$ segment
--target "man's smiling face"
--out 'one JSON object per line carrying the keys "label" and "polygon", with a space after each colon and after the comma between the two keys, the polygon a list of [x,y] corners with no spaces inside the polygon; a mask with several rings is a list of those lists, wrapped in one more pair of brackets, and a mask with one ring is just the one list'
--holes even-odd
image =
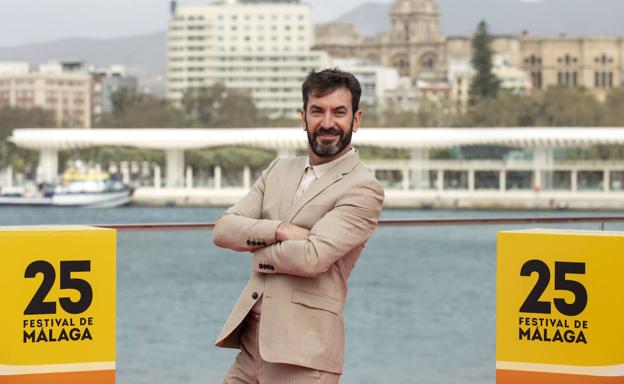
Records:
{"label": "man's smiling face", "polygon": [[350,91],[344,87],[339,87],[331,92],[321,96],[310,93],[306,110],[302,112],[302,122],[307,133],[309,145],[308,149],[310,161],[313,165],[325,163],[339,157],[350,150],[350,145],[352,133],[357,131],[360,125],[362,110],[353,113],[351,95]]}

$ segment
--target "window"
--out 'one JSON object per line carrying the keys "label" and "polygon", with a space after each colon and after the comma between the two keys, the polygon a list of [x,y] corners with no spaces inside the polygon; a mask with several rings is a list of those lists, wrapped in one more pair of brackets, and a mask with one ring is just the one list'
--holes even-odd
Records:
{"label": "window", "polygon": [[534,71],[532,72],[531,73],[531,77],[532,85],[534,89],[541,89],[542,87],[542,73],[539,71]]}
{"label": "window", "polygon": [[558,83],[559,85],[570,86],[576,86],[578,81],[578,74],[576,71],[570,72],[572,71],[561,71],[559,72],[558,73]]}
{"label": "window", "polygon": [[533,66],[541,65],[542,63],[542,62],[541,58],[535,55],[532,55],[528,57],[524,61],[526,65]]}
{"label": "window", "polygon": [[607,71],[596,71],[594,75],[594,84],[596,88],[612,88],[613,86],[613,72]]}

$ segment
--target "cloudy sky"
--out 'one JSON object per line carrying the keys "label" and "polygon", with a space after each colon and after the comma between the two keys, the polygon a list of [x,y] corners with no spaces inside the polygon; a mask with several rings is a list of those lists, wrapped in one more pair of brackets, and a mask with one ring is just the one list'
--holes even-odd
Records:
{"label": "cloudy sky", "polygon": [[[154,32],[165,29],[168,18],[169,0],[0,0],[0,46],[13,46],[33,42],[40,42],[69,37],[95,37],[104,38]],[[306,0],[313,6],[315,21],[320,22],[329,21],[368,0]],[[179,3],[209,3],[209,0],[184,0]],[[391,0],[372,0],[376,2],[391,2]]]}

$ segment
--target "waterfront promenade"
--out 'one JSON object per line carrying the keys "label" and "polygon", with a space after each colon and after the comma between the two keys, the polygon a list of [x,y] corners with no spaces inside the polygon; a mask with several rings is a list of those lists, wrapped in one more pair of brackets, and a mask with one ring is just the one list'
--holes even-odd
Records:
{"label": "waterfront promenade", "polygon": [[[382,183],[386,191],[386,207],[395,208],[510,209],[620,209],[624,196],[624,161],[562,160],[555,155],[558,150],[587,148],[598,145],[624,146],[624,131],[621,127],[607,128],[563,128],[364,128],[353,137],[354,146],[407,150],[409,159],[364,159],[365,163]],[[133,200],[135,205],[158,206],[229,206],[244,195],[261,171],[248,166],[234,167],[224,164],[199,169],[185,164],[185,150],[226,146],[245,146],[273,150],[278,157],[295,156],[305,148],[305,134],[298,128],[258,129],[16,129],[11,139],[17,146],[40,151],[39,181],[54,183],[62,170],[58,163],[59,151],[100,146],[119,146],[158,149],[167,153],[164,168],[156,163],[119,161],[114,164],[96,164],[101,168],[117,175],[125,182],[137,187]],[[493,146],[514,149],[518,156],[501,159],[467,159],[441,160],[432,155],[438,150],[463,148],[475,146]],[[13,182],[13,170],[0,170],[0,183],[10,187]]]}

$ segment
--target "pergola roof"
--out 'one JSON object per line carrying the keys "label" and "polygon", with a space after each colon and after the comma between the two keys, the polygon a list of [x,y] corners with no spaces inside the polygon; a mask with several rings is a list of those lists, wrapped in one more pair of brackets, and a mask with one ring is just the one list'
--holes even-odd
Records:
{"label": "pergola roof", "polygon": [[[158,149],[192,149],[232,145],[250,146],[271,149],[304,149],[307,145],[306,135],[301,128],[247,128],[245,129],[15,129],[10,140],[20,147],[34,149],[72,149],[99,146],[125,146]],[[444,148],[458,146],[481,145],[494,145],[531,148],[551,148],[584,147],[594,145],[624,145],[624,127],[545,128],[541,127],[530,128],[362,128],[353,135],[353,143],[357,145],[390,148],[414,149],[419,148]]]}

